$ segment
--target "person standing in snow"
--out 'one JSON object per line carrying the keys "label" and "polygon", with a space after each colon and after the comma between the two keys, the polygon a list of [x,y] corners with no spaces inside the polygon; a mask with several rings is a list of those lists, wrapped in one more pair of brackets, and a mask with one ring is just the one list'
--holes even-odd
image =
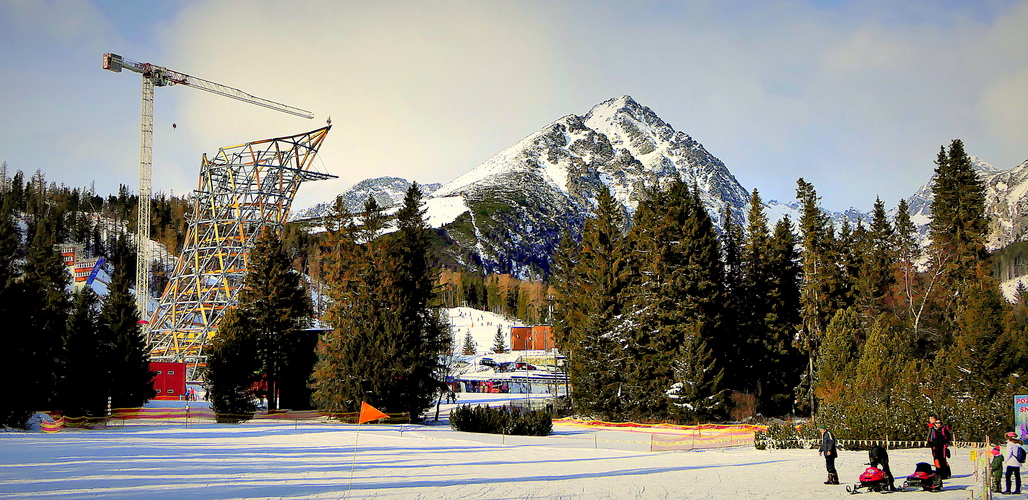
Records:
{"label": "person standing in snow", "polygon": [[837,454],[836,440],[833,434],[822,425],[818,427],[822,437],[822,441],[818,454],[824,456],[826,463],[826,467],[828,475],[828,479],[823,483],[829,485],[840,485],[837,471],[835,467],[835,461]]}
{"label": "person standing in snow", "polygon": [[929,448],[931,449],[937,474],[943,479],[950,479],[951,475],[951,471],[948,461],[949,450],[948,447],[952,440],[952,433],[948,425],[943,424],[935,415],[929,415],[929,430],[927,438]]}
{"label": "person standing in snow", "polygon": [[[1007,441],[1004,464],[1006,465],[1005,478],[1005,489],[1002,494],[1021,494],[1021,480],[1020,473],[1021,463],[1017,457],[1018,451],[1023,443],[1013,431],[1006,434]],[[1011,492],[1011,477],[1013,476],[1015,480],[1016,489]]]}
{"label": "person standing in snow", "polygon": [[995,446],[989,451],[993,457],[990,466],[991,475],[993,480],[993,486],[992,491],[999,494],[1002,490],[1004,467],[1003,451],[1002,453],[1000,446]]}

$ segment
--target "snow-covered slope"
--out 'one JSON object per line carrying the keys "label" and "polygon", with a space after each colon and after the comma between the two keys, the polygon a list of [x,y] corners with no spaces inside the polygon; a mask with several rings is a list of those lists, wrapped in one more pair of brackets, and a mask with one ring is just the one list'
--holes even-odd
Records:
{"label": "snow-covered slope", "polygon": [[748,199],[748,193],[721,162],[685,133],[676,131],[649,109],[627,95],[599,103],[583,116],[567,115],[549,124],[437,190],[433,197],[462,197],[470,210],[444,229],[464,252],[457,260],[495,272],[507,272],[522,276],[549,272],[549,259],[562,231],[577,234],[584,219],[594,209],[597,190],[603,185],[608,186],[629,217],[635,211],[646,190],[665,185],[678,177],[699,187],[701,198],[717,224],[725,206],[730,207],[736,220],[742,221],[742,209]]}
{"label": "snow-covered slope", "polygon": [[606,184],[630,214],[636,209],[645,189],[668,183],[677,176],[698,185],[703,200],[716,220],[726,204],[738,210],[748,199],[748,193],[721,162],[685,133],[676,131],[649,108],[641,105],[628,95],[597,104],[584,116],[568,115],[557,120],[496,155],[477,167],[440,188],[434,196],[458,195],[487,187],[507,185],[511,180],[536,179],[542,186],[520,186],[527,190],[546,188],[559,192],[572,203],[584,207],[591,207],[599,184]]}

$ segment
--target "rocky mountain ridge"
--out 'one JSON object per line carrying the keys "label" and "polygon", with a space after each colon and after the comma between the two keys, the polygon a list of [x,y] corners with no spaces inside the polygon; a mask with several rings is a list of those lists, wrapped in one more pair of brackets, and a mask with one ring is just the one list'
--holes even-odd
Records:
{"label": "rocky mountain ridge", "polygon": [[[522,277],[548,275],[550,258],[563,230],[576,235],[595,205],[595,194],[602,185],[607,185],[630,218],[649,189],[662,186],[678,177],[699,188],[701,198],[718,228],[726,206],[737,222],[742,223],[750,195],[722,162],[691,137],[677,130],[628,95],[604,101],[582,115],[563,116],[446,184],[424,185],[429,219],[452,244],[447,250],[455,262],[486,272],[510,273]],[[1028,161],[1010,170],[1000,170],[976,158],[972,159],[986,186],[991,229],[988,248],[995,249],[1014,241],[1028,240],[1028,201]],[[359,211],[370,194],[385,209],[399,204],[411,182],[399,178],[384,177],[362,181],[342,195],[352,211]],[[921,226],[922,238],[926,239],[933,180],[929,181],[907,200],[914,222]],[[772,221],[787,215],[795,221],[799,218],[798,204],[769,201],[765,205]],[[853,208],[830,214],[837,224],[868,219],[868,214]],[[296,213],[294,219],[320,217],[332,203],[326,202]]]}

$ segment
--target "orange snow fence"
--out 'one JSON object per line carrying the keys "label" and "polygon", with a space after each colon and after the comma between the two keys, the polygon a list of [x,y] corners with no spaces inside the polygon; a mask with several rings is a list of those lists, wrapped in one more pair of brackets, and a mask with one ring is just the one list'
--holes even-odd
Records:
{"label": "orange snow fence", "polygon": [[689,425],[659,424],[644,424],[629,422],[615,423],[592,420],[583,420],[565,418],[552,420],[555,425],[566,425],[594,429],[647,433],[651,435],[650,442],[650,451],[675,451],[722,448],[737,446],[753,446],[755,430],[766,430],[766,426],[742,424],[711,424]]}
{"label": "orange snow fence", "polygon": [[49,422],[45,421],[41,422],[41,428],[44,433],[50,433],[59,432],[64,426],[65,421],[63,417],[56,417],[53,422]]}

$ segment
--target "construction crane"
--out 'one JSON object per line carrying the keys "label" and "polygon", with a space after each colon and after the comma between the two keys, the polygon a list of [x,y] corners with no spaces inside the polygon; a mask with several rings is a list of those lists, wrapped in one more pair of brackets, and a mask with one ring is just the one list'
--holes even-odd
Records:
{"label": "construction crane", "polygon": [[[116,73],[126,69],[142,75],[141,145],[139,175],[137,234],[137,258],[135,288],[136,303],[142,318],[148,319],[148,301],[150,250],[149,252],[153,121],[154,88],[175,85],[184,85],[303,118],[312,119],[314,115],[308,111],[257,97],[237,89],[192,76],[160,66],[134,61],[112,53],[104,53],[103,58],[103,68]],[[144,334],[149,342],[149,323],[143,322]]]}

